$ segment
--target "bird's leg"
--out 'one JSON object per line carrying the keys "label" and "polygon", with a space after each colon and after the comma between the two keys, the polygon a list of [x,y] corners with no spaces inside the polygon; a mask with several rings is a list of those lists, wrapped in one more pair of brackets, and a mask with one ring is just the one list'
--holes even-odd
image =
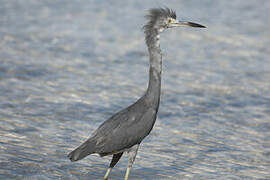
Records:
{"label": "bird's leg", "polygon": [[112,169],[117,163],[120,159],[123,154],[123,152],[120,153],[116,154],[113,155],[113,156],[109,167],[104,177],[104,180],[108,180],[108,177]]}
{"label": "bird's leg", "polygon": [[136,156],[139,146],[139,144],[134,145],[132,148],[131,147],[128,151],[128,157],[129,155],[128,160],[128,165],[125,176],[125,180],[129,180],[128,179],[130,172],[132,166],[135,160]]}

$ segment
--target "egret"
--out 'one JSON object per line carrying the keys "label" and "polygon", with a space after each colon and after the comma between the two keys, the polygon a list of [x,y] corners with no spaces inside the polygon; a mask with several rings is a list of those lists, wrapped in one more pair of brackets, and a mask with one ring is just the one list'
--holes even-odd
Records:
{"label": "egret", "polygon": [[155,123],[159,107],[160,99],[161,83],[162,61],[162,56],[160,46],[160,33],[169,28],[185,26],[200,28],[205,28],[205,26],[196,23],[176,20],[176,12],[168,8],[154,8],[149,10],[148,14],[146,16],[147,22],[144,26],[145,40],[148,48],[150,65],[148,87],[144,95],[131,105],[115,114],[99,126],[96,131],[94,131],[91,137],[68,155],[71,161],[78,161],[91,154],[99,154],[101,157],[109,155],[113,155],[108,169],[103,180],[107,180],[112,169],[115,166],[122,156],[124,152],[128,152],[128,164],[125,176],[125,180],[128,180],[131,168],[134,162],[139,146],[142,141],[151,131]]}

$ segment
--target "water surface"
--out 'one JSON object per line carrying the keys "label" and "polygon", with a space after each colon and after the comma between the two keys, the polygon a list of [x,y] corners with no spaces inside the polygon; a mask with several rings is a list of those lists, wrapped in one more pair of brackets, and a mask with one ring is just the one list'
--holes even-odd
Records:
{"label": "water surface", "polygon": [[[143,141],[129,179],[175,180],[180,179],[270,179],[270,63],[269,59],[270,49],[269,17],[270,1],[238,0],[233,2],[204,0],[199,2],[194,0],[186,1],[155,1],[139,2],[134,0],[111,2],[93,0],[87,1],[36,1],[32,0],[10,1],[1,0],[0,12],[0,179],[102,179],[111,157],[102,158],[95,156],[90,156],[79,162],[71,163],[65,156],[81,143],[105,120],[115,113],[138,99],[145,91],[148,80],[148,57],[141,27],[145,23],[144,16],[148,8],[166,5],[175,9],[179,18],[196,22],[206,25],[208,29],[191,29],[185,28],[173,29],[163,33],[161,37],[161,44],[163,52],[163,72],[161,101],[158,118],[152,133]],[[124,156],[112,172],[111,179],[123,179],[128,158]]]}

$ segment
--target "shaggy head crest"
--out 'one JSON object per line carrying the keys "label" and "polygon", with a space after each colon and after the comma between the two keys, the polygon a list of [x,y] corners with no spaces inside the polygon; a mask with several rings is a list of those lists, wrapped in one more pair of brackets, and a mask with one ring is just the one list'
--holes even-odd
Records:
{"label": "shaggy head crest", "polygon": [[176,19],[176,15],[175,11],[171,10],[173,9],[165,8],[153,8],[149,10],[149,14],[145,16],[149,21],[154,21],[158,19],[159,18],[164,17],[162,18],[167,18],[172,17],[170,18]]}
{"label": "shaggy head crest", "polygon": [[156,32],[161,32],[165,29],[167,28],[167,22],[168,18],[175,19],[176,19],[176,12],[168,8],[153,8],[149,10],[147,15],[145,16],[148,21],[144,26],[143,28],[146,35],[146,43],[149,44],[150,44],[150,42]]}

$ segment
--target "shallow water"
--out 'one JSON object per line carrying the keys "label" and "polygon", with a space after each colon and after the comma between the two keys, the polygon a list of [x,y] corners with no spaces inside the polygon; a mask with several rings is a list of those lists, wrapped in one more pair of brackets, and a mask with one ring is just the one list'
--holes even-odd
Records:
{"label": "shallow water", "polygon": [[[94,155],[72,164],[65,156],[86,139],[102,122],[116,112],[132,103],[144,93],[148,80],[148,57],[141,28],[145,22],[144,16],[147,9],[165,5],[162,1],[151,0],[146,2],[130,1],[106,2],[94,0],[88,1],[36,1],[32,0],[10,1],[2,0],[0,8],[0,162],[0,179],[102,179],[111,157],[101,158]],[[143,141],[131,173],[130,179],[155,179],[159,180],[180,179],[270,179],[270,64],[269,57],[270,31],[270,1],[237,0],[232,3],[228,1],[191,1],[167,1],[166,6],[174,8],[181,19],[197,22],[207,26],[207,29],[191,29],[185,28],[173,29],[163,33],[161,37],[161,44],[163,52],[163,73],[161,103],[158,118],[152,133]],[[124,156],[111,173],[111,179],[123,179],[128,158]]]}

